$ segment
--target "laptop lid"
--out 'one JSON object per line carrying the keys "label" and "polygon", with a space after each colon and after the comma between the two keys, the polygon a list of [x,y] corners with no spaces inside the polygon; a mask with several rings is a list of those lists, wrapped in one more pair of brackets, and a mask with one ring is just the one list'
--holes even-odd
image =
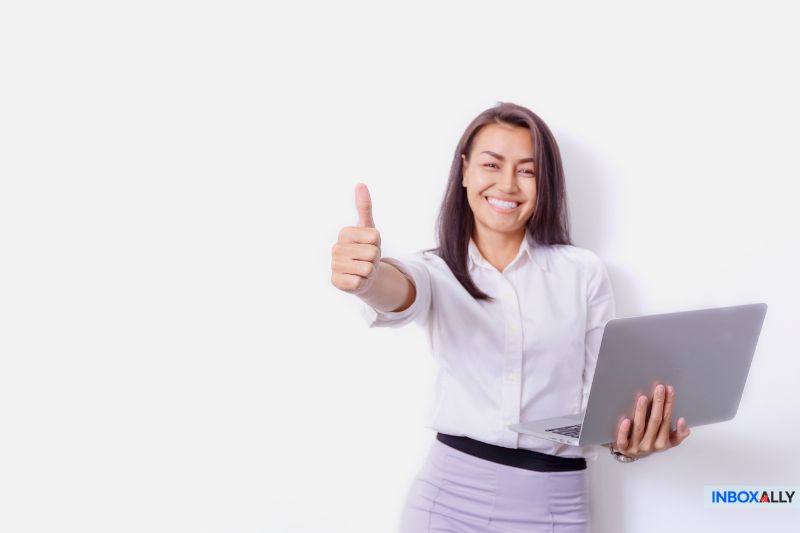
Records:
{"label": "laptop lid", "polygon": [[616,319],[610,320],[605,326],[579,439],[580,446],[605,443],[616,440],[616,428],[623,417],[633,417],[635,399],[638,393],[651,395],[656,382],[674,385],[676,394],[671,425],[675,430],[678,417],[684,417],[689,428],[732,419],[736,415],[767,309],[766,303],[750,304]]}

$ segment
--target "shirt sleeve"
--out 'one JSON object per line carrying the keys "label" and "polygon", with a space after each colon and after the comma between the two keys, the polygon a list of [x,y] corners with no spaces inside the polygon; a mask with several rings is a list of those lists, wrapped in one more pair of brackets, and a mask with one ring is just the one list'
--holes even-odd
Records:
{"label": "shirt sleeve", "polygon": [[423,324],[427,319],[430,313],[431,301],[431,276],[425,261],[418,255],[414,256],[407,256],[401,259],[386,257],[382,257],[381,260],[395,267],[414,283],[416,290],[416,296],[414,301],[407,309],[397,312],[386,312],[375,309],[361,300],[361,312],[362,316],[369,327],[400,327],[412,322]]}
{"label": "shirt sleeve", "polygon": [[587,321],[585,339],[585,361],[582,390],[581,411],[587,409],[589,390],[591,386],[604,329],[607,323],[616,316],[615,303],[612,285],[606,268],[602,260],[595,255],[590,265],[591,271],[588,282],[587,303]]}

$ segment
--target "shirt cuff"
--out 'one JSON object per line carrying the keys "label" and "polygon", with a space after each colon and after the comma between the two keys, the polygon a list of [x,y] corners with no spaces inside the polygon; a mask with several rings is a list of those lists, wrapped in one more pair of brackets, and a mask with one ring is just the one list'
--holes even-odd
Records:
{"label": "shirt cuff", "polygon": [[361,300],[361,315],[369,327],[379,327],[383,326],[394,327],[400,327],[418,319],[423,316],[423,309],[430,300],[430,292],[427,273],[423,265],[384,256],[381,260],[395,267],[415,284],[416,296],[412,304],[404,310],[395,312],[378,310]]}

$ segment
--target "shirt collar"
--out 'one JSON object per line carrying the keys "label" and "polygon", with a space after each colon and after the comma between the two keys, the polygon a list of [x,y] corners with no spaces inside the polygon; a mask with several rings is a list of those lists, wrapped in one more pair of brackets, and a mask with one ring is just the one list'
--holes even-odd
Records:
{"label": "shirt collar", "polygon": [[[519,252],[515,257],[510,264],[513,264],[521,255],[525,254],[531,262],[543,271],[548,271],[549,267],[545,253],[542,247],[534,244],[532,235],[526,226],[525,235],[521,243]],[[468,260],[474,265],[479,265],[491,268],[495,268],[482,255],[471,237],[470,238],[468,248]]]}

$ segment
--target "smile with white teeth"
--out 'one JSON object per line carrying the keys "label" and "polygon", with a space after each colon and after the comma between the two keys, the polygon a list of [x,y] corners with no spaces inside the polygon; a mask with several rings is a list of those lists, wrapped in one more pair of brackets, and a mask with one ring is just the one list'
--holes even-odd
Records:
{"label": "smile with white teeth", "polygon": [[487,196],[487,201],[493,206],[498,208],[502,210],[512,210],[518,207],[519,203],[511,201],[506,201],[500,200],[496,198]]}

